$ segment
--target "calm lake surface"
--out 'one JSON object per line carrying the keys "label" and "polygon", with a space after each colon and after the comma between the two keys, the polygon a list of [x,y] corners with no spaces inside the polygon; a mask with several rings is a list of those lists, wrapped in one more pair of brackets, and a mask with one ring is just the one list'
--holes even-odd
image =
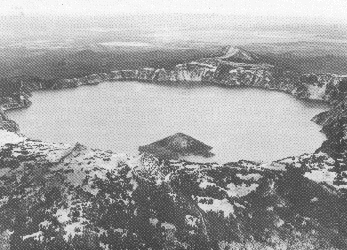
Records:
{"label": "calm lake surface", "polygon": [[217,161],[221,163],[243,159],[268,161],[299,154],[312,152],[319,147],[326,137],[319,131],[321,127],[310,121],[313,116],[327,109],[328,105],[300,101],[289,95],[279,92],[246,88],[227,88],[212,86],[193,85],[189,86],[178,85],[174,86],[134,82],[107,82],[94,86],[87,86],[71,89],[35,92],[32,97],[33,105],[27,109],[8,112],[9,117],[19,123],[22,133],[31,138],[57,142],[73,143],[77,142],[95,148],[108,149],[117,152],[136,154],[138,146],[148,144],[178,132],[187,134],[213,147],[212,151],[217,155],[204,161]]}

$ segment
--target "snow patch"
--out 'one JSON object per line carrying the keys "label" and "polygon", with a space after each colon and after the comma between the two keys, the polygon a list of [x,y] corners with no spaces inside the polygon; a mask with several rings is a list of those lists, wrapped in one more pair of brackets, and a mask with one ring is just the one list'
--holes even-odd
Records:
{"label": "snow patch", "polygon": [[229,189],[226,190],[229,196],[232,197],[240,197],[245,196],[254,191],[258,188],[259,184],[253,183],[252,184],[248,186],[244,183],[241,185],[236,185],[232,183],[231,183],[227,185],[227,188]]}
{"label": "snow patch", "polygon": [[254,179],[252,180],[257,181],[262,178],[262,177],[263,176],[258,173],[255,173],[251,174],[244,175],[240,174],[236,174],[237,177],[243,180],[250,180]]}
{"label": "snow patch", "polygon": [[100,243],[100,247],[104,250],[109,250],[109,244],[105,244],[101,242]]}
{"label": "snow patch", "polygon": [[330,171],[327,169],[321,169],[319,170],[311,170],[311,172],[306,172],[304,175],[305,177],[318,183],[325,183],[334,187],[337,189],[347,189],[347,185],[334,185],[334,181],[337,176],[337,173],[335,172]]}
{"label": "snow patch", "polygon": [[115,229],[114,228],[114,232],[122,233],[126,230],[119,228]]}
{"label": "snow patch", "polygon": [[9,197],[8,196],[4,196],[4,197],[0,199],[0,207],[7,203],[9,201]]}
{"label": "snow patch", "polygon": [[317,202],[318,200],[318,198],[316,197],[313,198],[309,201],[313,202]]}
{"label": "snow patch", "polygon": [[203,180],[199,185],[200,188],[205,189],[209,186],[216,186],[216,184],[214,183],[209,182],[205,179],[203,179]]}
{"label": "snow patch", "polygon": [[198,205],[201,209],[205,211],[205,212],[212,211],[216,212],[223,211],[224,215],[224,217],[228,217],[231,213],[235,218],[234,212],[234,208],[233,205],[231,205],[227,199],[220,200],[206,197],[199,197],[199,200],[202,199],[212,199],[213,203],[211,204],[201,203],[199,202]]}
{"label": "snow patch", "polygon": [[284,221],[283,220],[279,218],[276,222],[276,224],[275,222],[276,227],[282,227],[280,226],[284,225]]}
{"label": "snow patch", "polygon": [[84,226],[81,221],[77,221],[79,222],[76,222],[66,225],[64,229],[66,233],[65,234],[63,237],[64,237],[65,241],[68,241],[69,237],[74,238],[75,235],[81,235],[83,234],[83,230]]}
{"label": "snow patch", "polygon": [[45,229],[47,229],[51,224],[51,222],[46,220],[42,222],[38,225],[41,227]]}
{"label": "snow patch", "polygon": [[131,193],[135,191],[137,189],[138,185],[138,184],[134,178],[133,177],[130,181],[130,185],[131,184],[133,188],[131,192]]}
{"label": "snow patch", "polygon": [[68,215],[69,215],[70,211],[69,207],[68,209],[59,208],[61,209],[58,209],[55,215],[56,216],[59,223],[64,223],[69,221],[70,219]]}
{"label": "snow patch", "polygon": [[164,222],[165,223],[161,223],[161,227],[164,227],[166,231],[167,230],[176,230],[176,229],[175,225],[174,225],[170,223]]}
{"label": "snow patch", "polygon": [[156,226],[159,221],[157,218],[149,218],[149,220],[150,224],[156,227]]}
{"label": "snow patch", "polygon": [[326,90],[326,85],[324,85],[321,87],[309,84],[307,85],[308,91],[309,95],[310,94],[309,98],[315,100],[324,100],[324,98]]}
{"label": "snow patch", "polygon": [[237,207],[245,209],[246,207],[236,202],[233,204]]}
{"label": "snow patch", "polygon": [[192,227],[197,227],[197,224],[198,218],[195,217],[191,215],[186,215],[185,218],[186,224]]}
{"label": "snow patch", "polygon": [[269,165],[269,163],[265,163],[259,166],[260,168],[265,169],[277,171],[286,171],[286,165],[274,162],[270,163]]}
{"label": "snow patch", "polygon": [[316,182],[321,183],[319,182],[324,182],[330,185],[333,185],[333,182],[336,176],[336,174],[335,172],[331,172],[326,169],[322,169],[324,170],[312,170],[311,172],[307,172],[303,175],[307,178]]}
{"label": "snow patch", "polygon": [[43,239],[43,232],[41,231],[39,231],[30,235],[23,236],[23,241],[27,239],[32,238],[37,241],[42,241]]}
{"label": "snow patch", "polygon": [[6,144],[17,144],[24,141],[26,138],[23,137],[18,135],[18,134],[4,130],[0,130],[0,147],[4,146]]}

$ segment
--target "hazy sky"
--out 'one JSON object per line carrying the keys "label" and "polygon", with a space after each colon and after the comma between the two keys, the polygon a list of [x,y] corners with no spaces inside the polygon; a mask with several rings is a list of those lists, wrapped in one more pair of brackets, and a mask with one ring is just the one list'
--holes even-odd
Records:
{"label": "hazy sky", "polygon": [[341,20],[347,20],[347,0],[0,0],[0,15],[17,15],[48,14],[91,15],[127,13],[210,13],[238,15],[267,16],[284,16],[318,17]]}

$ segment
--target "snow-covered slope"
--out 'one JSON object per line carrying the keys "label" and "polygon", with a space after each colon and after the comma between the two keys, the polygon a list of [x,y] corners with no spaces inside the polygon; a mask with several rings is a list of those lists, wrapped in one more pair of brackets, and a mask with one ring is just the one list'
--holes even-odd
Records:
{"label": "snow-covered slope", "polygon": [[[334,161],[323,153],[293,157],[266,164],[243,161],[223,165],[194,163],[178,160],[160,161],[148,154],[136,157],[88,148],[79,144],[73,145],[49,143],[28,139],[9,132],[0,131],[2,136],[2,143],[0,149],[0,238],[1,249],[91,249],[246,249],[330,249],[345,249],[347,245],[347,236],[344,230],[347,225],[346,201],[343,195],[344,186],[338,186],[333,183],[334,173],[330,171]],[[320,177],[328,175],[327,179]]]}

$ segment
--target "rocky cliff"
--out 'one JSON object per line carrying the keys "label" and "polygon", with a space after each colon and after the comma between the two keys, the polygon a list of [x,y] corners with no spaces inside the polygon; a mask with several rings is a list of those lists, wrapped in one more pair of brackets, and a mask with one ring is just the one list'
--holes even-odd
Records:
{"label": "rocky cliff", "polygon": [[19,132],[19,128],[15,121],[9,119],[8,117],[5,113],[4,109],[0,106],[0,129],[7,131],[14,132]]}
{"label": "rocky cliff", "polygon": [[330,102],[336,100],[342,91],[344,93],[347,83],[347,76],[343,75],[329,74],[311,74],[301,75],[295,72],[287,71],[280,69],[269,64],[264,63],[258,55],[238,48],[233,48],[228,46],[223,57],[206,58],[183,64],[179,64],[172,70],[149,68],[144,68],[136,70],[117,70],[105,73],[93,74],[81,78],[44,80],[37,78],[28,78],[17,80],[21,82],[22,87],[18,98],[13,98],[12,94],[6,97],[0,97],[0,101],[5,109],[9,109],[25,107],[30,105],[28,93],[41,89],[50,89],[73,88],[82,85],[93,85],[98,84],[104,81],[134,81],[170,83],[179,83],[184,84],[188,82],[197,83],[205,83],[228,86],[244,86],[261,88],[282,91],[293,95],[298,98]]}

